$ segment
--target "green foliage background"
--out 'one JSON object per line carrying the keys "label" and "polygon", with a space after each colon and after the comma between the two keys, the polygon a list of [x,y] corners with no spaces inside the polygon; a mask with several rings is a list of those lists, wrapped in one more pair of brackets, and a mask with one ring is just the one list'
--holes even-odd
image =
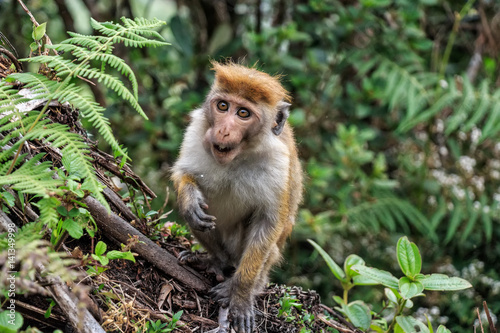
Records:
{"label": "green foliage background", "polygon": [[[500,23],[500,4],[494,1],[420,0],[323,0],[187,1],[177,3],[157,0],[103,1],[66,1],[39,0],[29,2],[29,7],[39,22],[47,22],[47,33],[55,43],[67,39],[66,30],[90,34],[89,16],[99,21],[139,16],[164,20],[169,24],[160,32],[172,46],[130,52],[127,61],[138,75],[139,103],[149,118],[146,122],[128,105],[120,102],[100,87],[84,87],[100,104],[107,107],[116,136],[128,149],[135,171],[161,196],[165,197],[169,168],[176,159],[189,111],[201,104],[212,80],[208,60],[230,57],[258,67],[268,73],[284,75],[283,83],[293,95],[293,108],[290,120],[295,129],[302,162],[307,175],[305,200],[282,267],[275,272],[273,281],[300,285],[318,290],[327,304],[333,304],[331,296],[340,293],[340,286],[334,283],[326,266],[305,239],[313,238],[340,264],[351,252],[360,255],[369,265],[391,271],[398,269],[393,246],[401,235],[406,235],[420,247],[424,261],[422,272],[440,272],[468,279],[475,288],[461,292],[430,295],[416,304],[422,317],[426,312],[436,323],[445,323],[453,332],[471,332],[476,309],[486,300],[492,313],[500,314],[499,222],[500,182],[500,81],[499,77]],[[22,9],[13,1],[0,1],[0,21],[0,30],[24,58],[28,56],[32,25]],[[383,292],[367,286],[358,297],[374,304],[381,304]],[[477,66],[472,60],[478,55],[483,59]],[[161,197],[155,204],[161,206]]]}

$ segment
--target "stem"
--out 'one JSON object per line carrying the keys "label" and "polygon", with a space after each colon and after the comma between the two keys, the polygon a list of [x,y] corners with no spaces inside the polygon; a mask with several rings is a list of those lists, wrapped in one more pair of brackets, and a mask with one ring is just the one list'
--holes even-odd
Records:
{"label": "stem", "polygon": [[390,325],[387,331],[385,332],[387,333],[391,332],[396,322],[396,317],[398,317],[403,311],[405,307],[405,305],[407,301],[406,299],[403,299],[401,303],[402,304],[398,304],[398,307],[394,316],[393,320],[392,320]]}
{"label": "stem", "polygon": [[[33,15],[27,7],[23,2],[22,0],[17,0],[20,5],[21,5],[25,12],[29,15],[32,22],[34,26],[38,27],[39,25],[39,24],[36,20]],[[44,35],[45,39],[45,44],[48,45],[52,45],[52,43],[50,39],[47,34]],[[48,51],[47,53],[44,54],[48,54]],[[56,52],[55,49],[54,52]],[[57,53],[56,54],[57,56]]]}
{"label": "stem", "polygon": [[348,290],[346,289],[344,289],[343,296],[344,303],[347,304],[348,302]]}
{"label": "stem", "polygon": [[460,23],[462,19],[472,6],[476,0],[469,0],[463,7],[460,13],[455,13],[455,18],[453,26],[443,57],[440,68],[439,75],[440,80],[444,78],[445,69],[449,61],[449,59],[459,28]]}

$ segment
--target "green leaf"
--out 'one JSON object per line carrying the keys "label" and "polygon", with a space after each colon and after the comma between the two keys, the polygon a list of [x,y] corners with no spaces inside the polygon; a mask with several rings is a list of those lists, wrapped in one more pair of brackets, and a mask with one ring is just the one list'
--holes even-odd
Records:
{"label": "green leaf", "polygon": [[402,277],[399,281],[399,289],[401,296],[405,299],[409,299],[416,296],[420,295],[424,289],[423,283],[416,281],[409,280],[411,279],[407,277]]}
{"label": "green leaf", "polygon": [[91,254],[91,257],[95,260],[99,262],[100,264],[104,266],[108,264],[109,262],[109,258],[105,256],[101,256],[93,254]]}
{"label": "green leaf", "polygon": [[334,261],[328,254],[328,253],[321,248],[318,244],[313,241],[309,239],[308,240],[308,241],[320,254],[323,258],[334,275],[339,281],[344,282],[346,277],[345,273],[344,272]]}
{"label": "green leaf", "polygon": [[395,304],[398,304],[398,299],[394,291],[389,288],[384,288],[384,290],[385,294],[389,301]]}
{"label": "green leaf", "polygon": [[68,212],[66,208],[63,206],[58,206],[56,209],[58,213],[62,216],[66,217],[68,216]]}
{"label": "green leaf", "polygon": [[463,279],[456,277],[449,277],[443,274],[432,274],[430,275],[426,275],[417,277],[417,281],[421,282],[425,290],[436,290],[449,291],[467,289],[473,286],[467,281]]}
{"label": "green leaf", "polygon": [[98,257],[99,256],[103,255],[106,251],[107,250],[107,246],[104,242],[100,241],[96,244],[95,253]]}
{"label": "green leaf", "polygon": [[74,207],[75,208],[73,208],[68,212],[68,216],[73,218],[79,215],[80,214],[80,210],[79,209]]}
{"label": "green leaf", "polygon": [[419,321],[412,317],[406,316],[399,316],[395,318],[397,322],[401,328],[405,333],[430,333],[428,327],[423,323]]}
{"label": "green leaf", "polygon": [[400,325],[396,323],[394,326],[394,333],[404,333],[404,332]]}
{"label": "green leaf", "polygon": [[81,238],[83,235],[83,229],[81,225],[76,221],[72,219],[66,219],[63,223],[62,228],[68,231],[69,234],[72,238],[77,239]]}
{"label": "green leaf", "polygon": [[361,265],[365,265],[365,261],[360,257],[358,255],[352,254],[346,258],[346,259],[344,263],[344,272],[348,275],[346,276],[352,277],[356,275],[358,275],[358,273],[353,271],[351,268],[352,266],[357,264]]}
{"label": "green leaf", "polygon": [[183,312],[183,310],[181,310],[179,311],[172,316],[172,322],[174,322],[174,323],[180,320],[182,316]]}
{"label": "green leaf", "polygon": [[372,319],[370,310],[366,304],[361,301],[355,301],[350,303],[346,306],[344,308],[346,314],[349,319],[353,324],[353,325],[362,330],[365,331],[369,328],[371,323],[371,319]]}
{"label": "green leaf", "polygon": [[354,285],[377,285],[380,283],[366,276],[360,275],[359,274],[352,277]]}
{"label": "green leaf", "polygon": [[[9,207],[13,207],[15,204],[15,199],[13,195],[11,193],[7,192],[3,192],[1,195],[3,200],[4,200]],[[21,194],[20,197],[23,197]]]}
{"label": "green leaf", "polygon": [[390,288],[397,290],[399,285],[398,286],[399,280],[395,277],[389,272],[377,269],[378,268],[373,268],[362,265],[355,265],[351,267],[355,271],[364,276],[374,280],[383,285]]}
{"label": "green leaf", "polygon": [[44,36],[46,32],[46,22],[44,22],[34,29],[32,36],[34,40],[41,40]]}
{"label": "green leaf", "polygon": [[345,303],[343,299],[344,298],[342,298],[338,296],[335,295],[332,297],[334,301],[338,304],[342,306],[346,304]]}
{"label": "green leaf", "polygon": [[397,244],[397,256],[399,264],[403,273],[407,276],[413,279],[416,275],[420,273],[422,262],[420,253],[415,243],[409,241],[407,237],[405,236],[400,238]]}
{"label": "green leaf", "polygon": [[443,325],[440,325],[437,330],[436,333],[450,333],[452,332]]}
{"label": "green leaf", "polygon": [[392,0],[361,0],[361,4],[366,7],[385,7],[389,6],[392,2]]}
{"label": "green leaf", "polygon": [[427,326],[429,330],[430,333],[434,333],[434,332],[430,318],[426,315],[425,316],[427,320]]}
{"label": "green leaf", "polygon": [[[11,313],[10,310],[5,310],[1,312],[0,313],[0,331],[4,333],[16,333],[18,329],[22,328],[23,322],[23,318],[21,314],[17,312]],[[8,307],[11,304],[9,300],[4,306]]]}
{"label": "green leaf", "polygon": [[114,250],[107,252],[107,256],[110,260],[117,259],[124,259],[129,260],[135,262],[135,259],[133,255],[130,251],[124,252]]}

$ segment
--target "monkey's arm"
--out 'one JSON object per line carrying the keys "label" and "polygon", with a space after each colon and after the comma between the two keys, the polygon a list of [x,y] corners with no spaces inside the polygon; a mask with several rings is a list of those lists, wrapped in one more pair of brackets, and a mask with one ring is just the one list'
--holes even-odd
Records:
{"label": "monkey's arm", "polygon": [[191,229],[201,231],[207,231],[215,228],[215,217],[204,213],[208,206],[203,195],[195,181],[194,177],[188,174],[183,173],[179,171],[174,171],[172,178],[178,197],[179,212]]}

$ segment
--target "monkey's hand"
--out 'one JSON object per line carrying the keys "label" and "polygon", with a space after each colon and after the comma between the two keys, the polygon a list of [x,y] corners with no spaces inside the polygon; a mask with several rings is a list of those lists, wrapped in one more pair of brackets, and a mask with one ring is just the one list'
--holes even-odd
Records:
{"label": "monkey's hand", "polygon": [[182,193],[179,199],[179,210],[181,214],[184,219],[188,224],[191,229],[204,232],[215,228],[215,223],[216,217],[206,214],[205,210],[209,209],[207,204],[206,204],[202,194],[197,188],[190,188],[189,192],[186,190],[187,193]]}
{"label": "monkey's hand", "polygon": [[[253,307],[254,299],[252,295],[240,296],[234,289],[234,279],[230,278],[211,289],[210,293],[214,300],[218,302],[221,307],[225,308],[229,307],[229,313],[232,320],[231,327],[238,333],[252,333],[255,327],[255,316]],[[222,327],[224,323],[221,323],[219,318],[219,325]]]}

